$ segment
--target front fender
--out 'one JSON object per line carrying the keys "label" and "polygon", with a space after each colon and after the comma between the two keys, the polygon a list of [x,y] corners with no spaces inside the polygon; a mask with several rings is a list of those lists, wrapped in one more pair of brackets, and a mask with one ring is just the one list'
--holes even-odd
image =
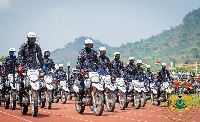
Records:
{"label": "front fender", "polygon": [[118,86],[119,91],[120,90],[124,93],[126,93],[126,89],[127,88]]}
{"label": "front fender", "polygon": [[37,80],[36,82],[31,82],[30,84],[33,90],[37,90],[36,91],[40,89],[40,84]]}
{"label": "front fender", "polygon": [[95,87],[100,91],[104,91],[103,86],[99,83],[92,83],[92,86]]}
{"label": "front fender", "polygon": [[46,84],[46,88],[49,90],[53,90],[53,85],[51,84]]}
{"label": "front fender", "polygon": [[79,91],[79,87],[75,85],[73,85],[73,89],[77,94]]}
{"label": "front fender", "polygon": [[62,87],[63,90],[69,92],[70,92],[69,88],[65,87]]}
{"label": "front fender", "polygon": [[107,87],[109,90],[114,91],[117,89],[113,86],[115,85],[109,84],[110,85],[105,84],[105,89]]}

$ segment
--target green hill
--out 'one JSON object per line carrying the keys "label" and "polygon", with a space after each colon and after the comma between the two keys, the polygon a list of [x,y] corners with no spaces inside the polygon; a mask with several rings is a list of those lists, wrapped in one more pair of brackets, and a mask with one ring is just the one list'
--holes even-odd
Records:
{"label": "green hill", "polygon": [[[184,61],[191,63],[195,63],[196,61],[200,62],[200,8],[190,12],[183,18],[183,22],[180,22],[181,24],[177,26],[173,27],[172,26],[170,30],[163,30],[160,34],[156,35],[152,35],[150,38],[146,39],[142,39],[139,41],[135,42],[133,39],[133,43],[129,43],[123,44],[119,47],[111,47],[105,44],[102,44],[99,40],[95,40],[90,37],[89,38],[93,40],[94,44],[94,49],[97,49],[97,47],[104,46],[107,48],[107,52],[108,58],[109,56],[112,61],[113,57],[113,53],[117,51],[121,53],[121,60],[125,62],[126,62],[129,56],[134,56],[136,60],[139,59],[149,64],[154,68],[156,68],[155,61],[165,62],[169,62],[174,61],[172,62],[180,63]],[[54,59],[55,63],[62,63],[66,65],[67,61],[71,62],[72,66],[74,66],[76,62],[77,55],[78,53],[83,47],[84,40],[88,38],[83,36],[82,37],[76,38],[73,42],[66,44],[64,48],[60,49],[56,49],[55,51],[51,52],[51,57]]]}

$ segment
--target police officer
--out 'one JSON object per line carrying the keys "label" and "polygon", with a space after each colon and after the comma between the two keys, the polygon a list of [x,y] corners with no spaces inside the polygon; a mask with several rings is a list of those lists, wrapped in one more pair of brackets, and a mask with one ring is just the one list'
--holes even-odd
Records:
{"label": "police officer", "polygon": [[150,70],[150,65],[146,65],[146,68],[145,79],[147,79],[149,83],[153,82],[153,78],[154,78],[153,74]]}
{"label": "police officer", "polygon": [[120,53],[119,52],[115,52],[114,55],[114,60],[111,61],[111,69],[113,70],[112,75],[113,76],[116,78],[117,77],[122,77],[124,68],[123,63],[120,59]]}
{"label": "police officer", "polygon": [[[27,68],[39,68],[40,67],[41,69],[44,64],[43,58],[42,56],[42,52],[40,47],[36,42],[35,44],[37,36],[36,35],[34,32],[28,32],[27,37],[27,42],[21,45],[19,49],[18,55],[18,59],[19,63],[23,68],[23,72],[25,72],[29,69]],[[21,86],[22,86],[20,90],[22,90],[19,93],[19,103],[21,104],[22,99],[22,95],[24,91],[24,86],[23,82],[21,84]],[[40,61],[39,62],[40,66],[38,67],[37,59]],[[22,81],[23,81],[24,77],[22,76],[24,75],[21,75]],[[35,57],[37,56],[37,58]]]}
{"label": "police officer", "polygon": [[105,71],[107,67],[108,68],[109,68],[110,62],[109,58],[106,56],[106,48],[104,47],[100,47],[99,50],[100,56],[99,54],[98,60],[98,64],[99,68],[103,68]]}
{"label": "police officer", "polygon": [[[15,73],[15,69],[17,65],[18,67],[17,63],[16,54],[16,49],[14,48],[10,48],[9,51],[9,56],[8,56],[4,59],[2,63],[2,67],[5,73],[5,76],[8,76],[8,74],[12,74]],[[5,85],[5,83],[4,86],[2,90],[3,94],[2,96],[3,98],[1,99],[4,99],[6,92],[5,94],[6,90],[8,93],[8,89]],[[4,77],[3,79],[2,79],[4,83],[5,81],[6,80]]]}
{"label": "police officer", "polygon": [[[27,35],[27,42],[21,45],[21,47],[19,49],[18,55],[19,61],[21,66],[23,66],[23,69],[26,70],[28,69],[26,68],[30,68],[37,67],[37,61],[38,58],[40,66],[41,69],[44,64],[43,60],[42,53],[41,49],[39,45],[35,43],[36,41],[37,36],[36,35],[34,32],[29,32]],[[36,58],[36,54],[37,56],[37,59]]]}
{"label": "police officer", "polygon": [[157,92],[157,100],[159,98],[161,93],[160,92],[160,84],[162,84],[164,82],[171,82],[170,72],[166,69],[166,63],[162,63],[161,70],[158,70],[157,73],[157,79],[156,86],[159,86],[156,88]]}
{"label": "police officer", "polygon": [[127,65],[126,65],[124,69],[126,70],[124,71],[126,76],[127,76],[134,79],[136,74],[136,70],[137,68],[135,64],[134,63],[135,60],[134,57],[129,57],[128,61],[129,59],[129,61]]}
{"label": "police officer", "polygon": [[[90,71],[97,71],[98,69],[98,65],[97,67],[98,61],[97,52],[91,48],[93,48],[93,41],[89,39],[86,39],[84,42],[84,48],[79,52],[77,65],[76,68],[82,71],[83,71],[83,68],[85,73],[86,71],[86,73]],[[79,90],[79,94],[77,94],[76,102],[77,100],[78,104],[82,104],[82,99],[84,95],[84,77],[80,76],[79,79],[81,81],[80,86],[81,84],[81,88]]]}
{"label": "police officer", "polygon": [[47,70],[51,70],[55,71],[56,70],[55,66],[55,62],[54,64],[53,59],[48,58],[50,57],[50,53],[49,50],[45,50],[43,51],[44,61],[44,65],[48,66],[47,67]]}
{"label": "police officer", "polygon": [[96,67],[98,66],[93,64],[97,64],[98,61],[97,52],[91,48],[93,48],[93,41],[89,39],[86,39],[84,42],[84,48],[78,53],[80,54],[78,58],[78,62],[81,66],[82,67],[80,68],[85,70],[85,72],[98,70],[96,69],[99,67]]}
{"label": "police officer", "polygon": [[135,79],[137,80],[144,81],[144,79],[145,77],[143,68],[141,67],[142,63],[142,61],[141,60],[137,60],[136,65],[136,72]]}

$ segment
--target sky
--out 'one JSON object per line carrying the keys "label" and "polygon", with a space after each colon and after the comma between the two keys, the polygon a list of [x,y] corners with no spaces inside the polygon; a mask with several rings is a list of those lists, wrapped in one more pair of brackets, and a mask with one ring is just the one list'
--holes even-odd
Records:
{"label": "sky", "polygon": [[110,46],[117,47],[128,42],[133,42],[148,38],[152,36],[160,33],[164,30],[168,30],[172,27],[180,25],[185,15],[191,11],[200,7],[200,0],[0,0],[0,56],[9,54],[8,53],[9,48],[14,47],[17,51],[21,45],[27,41],[27,33],[32,31],[36,33],[37,37],[39,38],[37,43],[39,44],[42,50],[48,50],[53,51],[58,48],[63,48],[66,43],[73,42],[77,38],[83,36],[93,37],[91,38],[96,39]]}

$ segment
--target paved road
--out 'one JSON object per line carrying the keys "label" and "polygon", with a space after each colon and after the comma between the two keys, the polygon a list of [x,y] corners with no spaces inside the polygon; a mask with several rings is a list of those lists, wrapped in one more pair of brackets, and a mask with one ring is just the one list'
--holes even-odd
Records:
{"label": "paved road", "polygon": [[[29,110],[27,115],[22,115],[20,111],[20,107],[18,105],[16,109],[17,110],[6,109],[2,106],[3,104],[0,106],[0,122],[67,122],[103,122],[101,121],[110,122],[161,122],[174,122],[168,117],[172,118],[173,117],[168,113],[166,112],[170,111],[166,107],[162,107],[154,106],[150,104],[146,104],[146,106],[142,108],[138,109],[135,109],[129,105],[127,109],[125,110],[121,110],[119,109],[119,105],[120,104],[116,103],[116,107],[114,112],[107,112],[105,106],[102,116],[95,116],[93,112],[94,111],[91,111],[87,105],[86,109],[82,115],[76,113],[74,102],[74,100],[68,100],[66,104],[58,103],[53,103],[52,105],[52,109],[49,110],[45,108],[39,108],[39,112],[38,117],[32,117],[31,114],[31,109],[29,106]],[[191,122],[200,122],[200,109],[194,109],[193,114],[196,110],[197,113],[188,121]],[[186,113],[189,116],[185,116],[185,119],[190,118],[190,113]],[[178,122],[178,116],[174,116],[173,118],[177,120]],[[184,116],[185,112],[182,112],[182,113]],[[178,112],[179,115],[181,112]],[[182,120],[184,120],[183,117]]]}

